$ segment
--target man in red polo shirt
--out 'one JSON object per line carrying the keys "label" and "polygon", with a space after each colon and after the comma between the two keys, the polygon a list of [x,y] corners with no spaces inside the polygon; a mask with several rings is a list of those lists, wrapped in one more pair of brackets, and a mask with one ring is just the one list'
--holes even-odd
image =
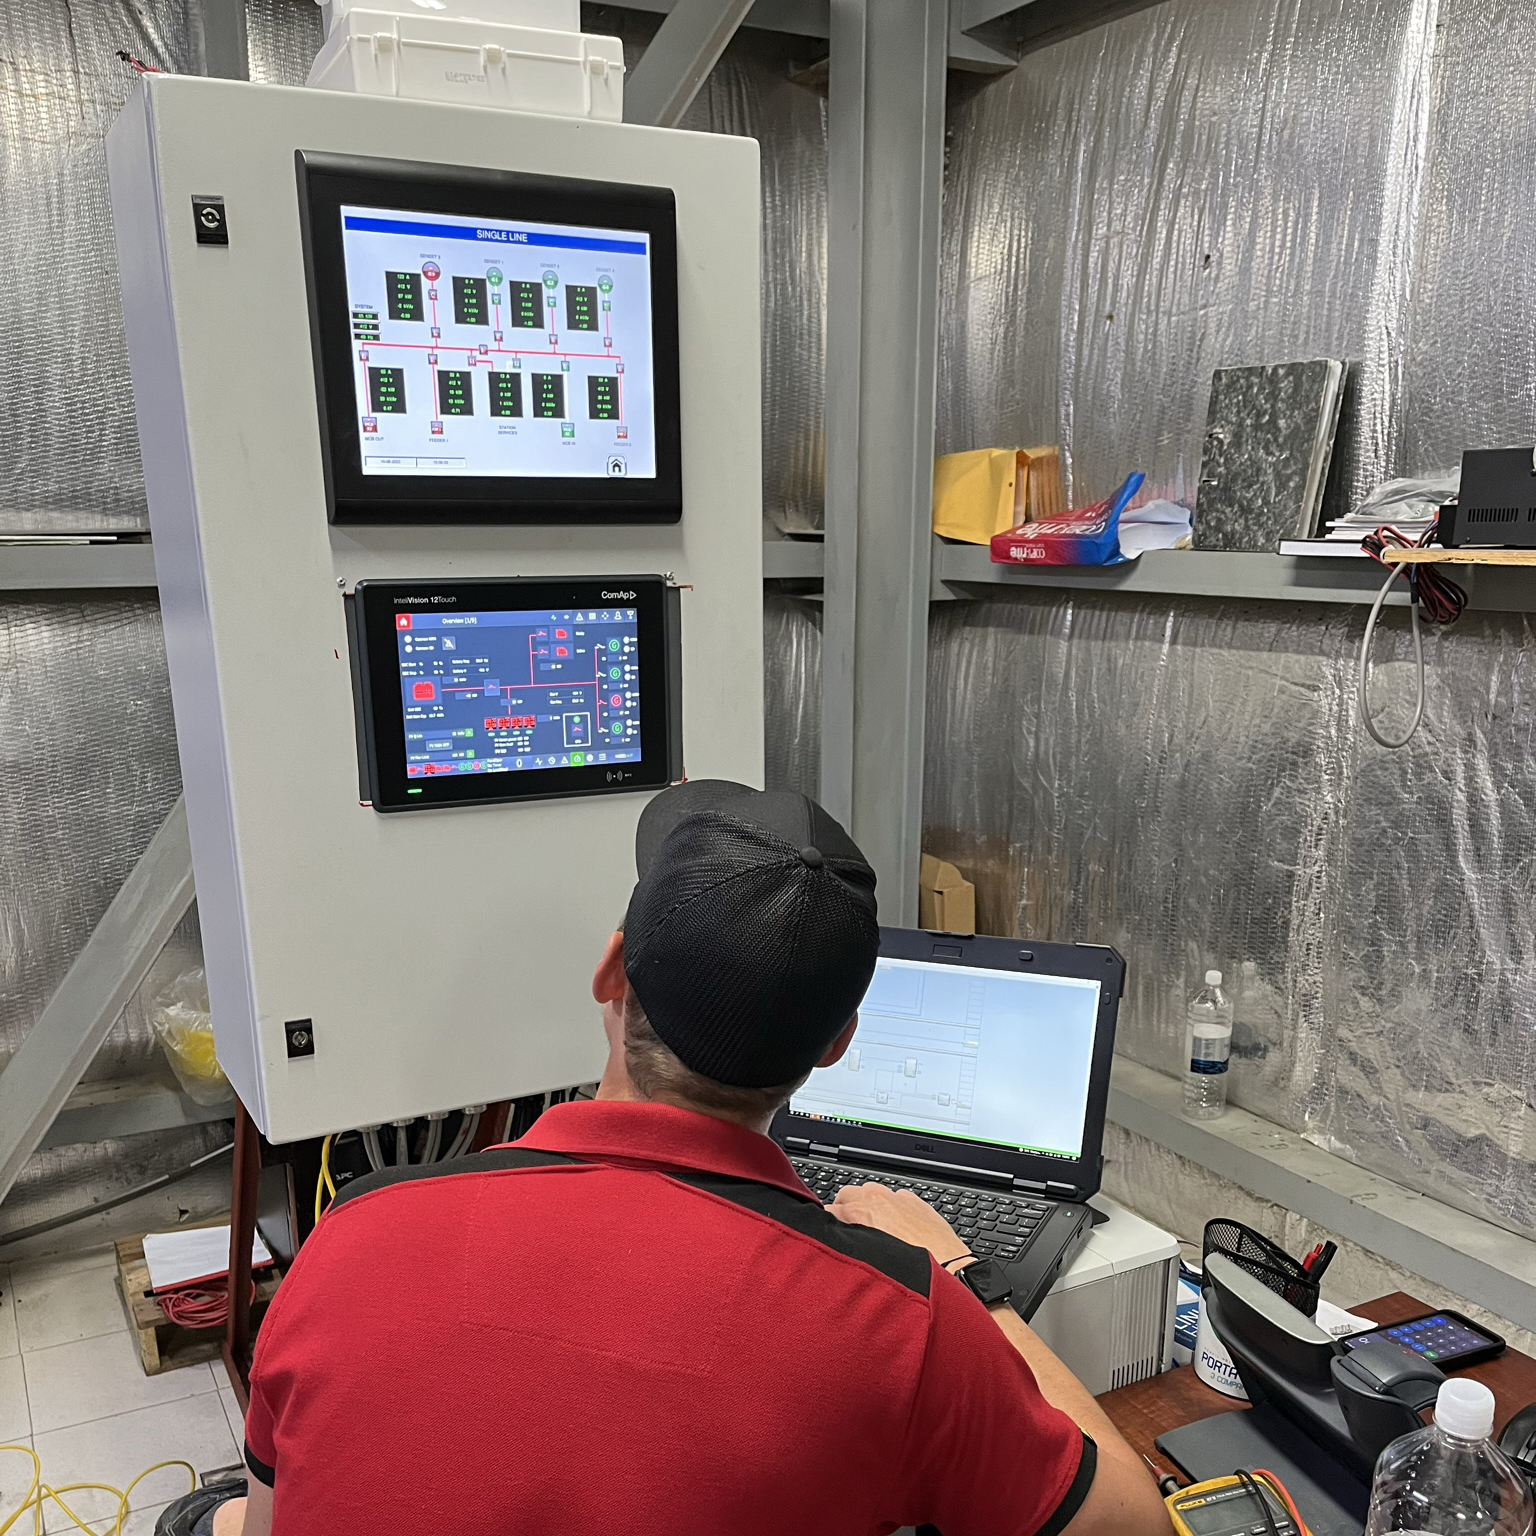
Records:
{"label": "man in red polo shirt", "polygon": [[345,1188],[304,1248],[267,1316],[256,1349],[246,1430],[250,1493],[182,1526],[252,1536],[433,1531],[435,1536],[865,1536],[931,1521],[950,1536],[1151,1536],[1169,1525],[1148,1473],[1084,1390],[1005,1302],[990,1311],[955,1275],[971,1258],[944,1220],[914,1196],[863,1185],[823,1208],[765,1132],[774,1112],[815,1066],[833,1064],[847,1048],[879,948],[873,873],[843,828],[805,797],[706,781],[665,792],[645,809],[637,837],[638,885],[593,979],[611,1051],[596,1100],[551,1108],[520,1142],[451,1163],[386,1170]]}

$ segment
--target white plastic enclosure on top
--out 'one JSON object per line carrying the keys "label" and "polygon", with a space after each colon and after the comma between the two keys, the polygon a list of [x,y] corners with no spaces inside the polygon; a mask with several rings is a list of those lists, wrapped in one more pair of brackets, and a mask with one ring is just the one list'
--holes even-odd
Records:
{"label": "white plastic enclosure on top", "polygon": [[[460,106],[152,75],[122,111],[108,146],[124,305],[219,1059],[254,1119],[277,1142],[569,1085],[595,1075],[603,1046],[589,975],[633,885],[633,830],[647,793],[624,787],[636,767],[657,783],[663,715],[674,731],[666,772],[762,783],[758,158],[753,141]],[[652,380],[635,360],[622,380],[609,339],[646,351],[631,268],[590,266],[590,249],[639,250],[641,241],[597,239],[620,214],[494,225],[495,239],[553,241],[546,251],[473,249],[465,218],[364,211],[384,241],[463,243],[387,278],[384,305],[347,266],[345,312],[325,309],[324,227],[304,233],[297,157],[450,168],[552,180],[580,202],[581,182],[636,189],[676,209],[675,395],[667,402],[664,286],[650,292]],[[345,596],[393,582],[458,595],[390,598],[410,603],[513,608],[510,623],[557,599],[468,598],[465,581],[599,578],[562,601],[593,631],[518,631],[512,680],[473,667],[486,632],[376,636],[362,709]],[[600,478],[666,461],[670,429],[682,512],[581,499],[647,491]],[[661,654],[612,578],[669,575],[668,664]],[[513,786],[523,753],[540,797],[505,803],[443,803],[389,815],[368,801]],[[502,453],[573,475],[501,523]],[[475,495],[479,504],[415,518],[413,494]],[[316,370],[328,347],[342,349],[322,400]],[[555,732],[564,762],[533,773]],[[227,244],[204,243],[203,219],[221,224]],[[540,329],[508,328],[520,302]],[[577,681],[538,681],[579,665]],[[647,246],[661,271],[662,235]]]}

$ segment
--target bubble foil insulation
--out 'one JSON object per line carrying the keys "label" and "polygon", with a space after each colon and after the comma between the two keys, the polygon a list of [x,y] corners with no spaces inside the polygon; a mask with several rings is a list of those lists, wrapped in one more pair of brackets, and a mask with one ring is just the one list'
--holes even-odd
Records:
{"label": "bubble foil insulation", "polygon": [[[1141,1063],[1172,1073],[1181,1067],[1185,1003],[1208,966],[1221,967],[1238,995],[1231,1098],[1356,1162],[1514,1229],[1536,1231],[1536,810],[1531,771],[1536,648],[1525,617],[1468,614],[1454,632],[1429,634],[1427,721],[1409,748],[1389,754],[1369,743],[1356,719],[1354,660],[1365,618],[1361,609],[1063,595],[936,608],[927,707],[926,844],[976,881],[982,931],[1113,944],[1129,962],[1118,1048]],[[1398,729],[1413,689],[1406,619],[1395,613],[1380,636],[1376,708]]]}
{"label": "bubble foil insulation", "polygon": [[0,9],[0,263],[6,275],[0,317],[0,430],[7,448],[0,460],[0,532],[140,528],[147,520],[117,282],[117,264],[106,176],[104,134],[135,85],[135,70],[115,55],[119,48],[160,69],[201,73],[201,32],[192,0],[9,0]]}

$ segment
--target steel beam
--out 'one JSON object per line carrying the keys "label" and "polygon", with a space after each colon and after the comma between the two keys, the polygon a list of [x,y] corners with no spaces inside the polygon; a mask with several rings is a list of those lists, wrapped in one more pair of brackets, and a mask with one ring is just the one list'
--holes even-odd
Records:
{"label": "steel beam", "polygon": [[123,884],[45,1008],[0,1077],[0,1202],[6,1197],[27,1158],[38,1147],[107,1034],[194,899],[192,862],[184,801],[180,798]]}
{"label": "steel beam", "polygon": [[624,114],[626,122],[669,128],[677,126],[752,5],[752,0],[677,0],[624,87]]}
{"label": "steel beam", "polygon": [[0,537],[0,591],[92,590],[97,589],[155,589],[156,577],[152,546],[148,543],[58,544],[8,543]]}
{"label": "steel beam", "polygon": [[199,0],[203,28],[205,69],[208,76],[217,78],[247,80],[249,76],[245,0]]}
{"label": "steel beam", "polygon": [[831,0],[828,117],[828,319],[826,385],[826,510],[821,793],[826,806],[848,825],[878,873],[884,921],[914,923],[921,830],[937,340],[938,250],[942,185],[948,0]]}
{"label": "steel beam", "polygon": [[1162,0],[955,0],[959,30],[985,42],[1030,51],[1148,8]]}
{"label": "steel beam", "polygon": [[[755,0],[741,23],[746,27],[817,40],[825,40],[829,34],[828,0]],[[949,44],[949,65],[955,69],[994,75],[1012,68],[1017,62],[1016,50],[1006,43],[1000,46],[966,35],[957,14],[951,29]],[[669,15],[679,0],[615,0],[617,8],[651,14]]]}

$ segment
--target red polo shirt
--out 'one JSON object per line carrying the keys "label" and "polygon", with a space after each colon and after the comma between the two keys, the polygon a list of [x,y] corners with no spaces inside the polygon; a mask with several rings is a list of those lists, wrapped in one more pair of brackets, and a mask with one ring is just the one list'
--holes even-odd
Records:
{"label": "red polo shirt", "polygon": [[554,1107],[520,1143],[443,1166],[391,1170],[347,1186],[298,1256],[259,1332],[245,1432],[251,1472],[275,1487],[275,1536],[336,1536],[342,1532],[420,1532],[442,1536],[861,1536],[932,1521],[948,1536],[1036,1536],[1061,1530],[1085,1498],[1096,1465],[1092,1442],[1041,1397],[1032,1373],[972,1294],[921,1250],[828,1215],[769,1138],[709,1116],[660,1105],[591,1101]]}

